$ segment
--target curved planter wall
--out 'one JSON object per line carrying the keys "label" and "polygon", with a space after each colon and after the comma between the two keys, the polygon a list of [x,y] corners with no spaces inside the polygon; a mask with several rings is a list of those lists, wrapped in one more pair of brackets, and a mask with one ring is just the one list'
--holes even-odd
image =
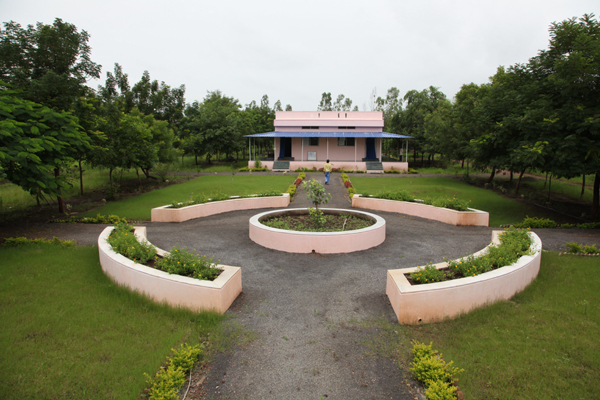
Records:
{"label": "curved planter wall", "polygon": [[[517,293],[525,289],[536,277],[540,268],[542,244],[538,236],[530,231],[533,242],[531,248],[532,255],[520,257],[516,263],[476,276],[429,284],[411,285],[403,274],[416,271],[417,268],[412,268],[388,270],[386,292],[400,324],[416,324],[440,321],[446,318],[452,318],[476,308],[499,301],[509,299]],[[494,231],[492,243],[498,243],[497,237],[500,231]],[[435,265],[437,269],[446,267],[448,263],[440,263]],[[474,255],[478,256],[487,251],[487,247]]]}
{"label": "curved planter wall", "polygon": [[[162,271],[139,264],[115,252],[106,240],[114,228],[108,227],[99,236],[98,243],[100,263],[104,272],[117,283],[144,294],[150,297],[157,302],[165,302],[171,306],[188,308],[194,311],[207,310],[214,310],[222,314],[226,311],[242,291],[241,268],[220,265],[224,270],[215,281],[205,281],[177,275],[172,275]],[[136,227],[135,233],[139,240],[146,238],[146,227]],[[169,254],[162,250],[156,249],[159,254]]]}
{"label": "curved planter wall", "polygon": [[285,230],[273,228],[263,225],[259,220],[266,217],[294,213],[308,214],[307,209],[303,208],[271,211],[255,215],[249,221],[249,235],[251,240],[264,247],[276,250],[294,253],[314,253],[326,254],[347,253],[364,250],[377,246],[385,241],[386,227],[385,220],[377,215],[355,210],[333,209],[321,209],[327,212],[345,214],[359,214],[375,221],[374,225],[363,229],[341,232],[304,232]]}
{"label": "curved planter wall", "polygon": [[439,221],[447,224],[469,226],[489,226],[489,213],[487,212],[469,208],[470,211],[459,211],[413,202],[409,202],[363,197],[359,194],[355,194],[352,199],[352,207],[389,212],[395,212]]}
{"label": "curved planter wall", "polygon": [[192,205],[180,208],[172,208],[166,206],[151,209],[151,222],[183,222],[188,220],[226,212],[251,209],[270,208],[278,208],[287,207],[290,202],[290,198],[289,193],[285,193],[281,196],[260,197],[240,198],[231,198],[230,200],[218,201]]}

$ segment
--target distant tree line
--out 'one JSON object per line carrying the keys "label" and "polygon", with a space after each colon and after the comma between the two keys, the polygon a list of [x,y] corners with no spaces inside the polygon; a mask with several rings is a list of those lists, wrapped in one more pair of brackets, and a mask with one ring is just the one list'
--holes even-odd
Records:
{"label": "distant tree line", "polygon": [[[62,213],[61,189],[68,185],[62,172],[67,166],[78,165],[82,192],[84,165],[106,167],[111,177],[115,169],[133,168],[152,179],[152,170],[159,163],[167,163],[188,155],[211,162],[222,155],[240,157],[247,145],[244,135],[272,131],[275,112],[284,109],[278,99],[271,108],[267,95],[244,106],[235,98],[226,96],[218,90],[209,92],[201,102],[185,103],[185,85],[173,87],[153,79],[146,70],[139,81],[132,85],[120,64],[115,64],[112,72],[107,72],[104,84],[94,91],[84,84],[91,78],[100,78],[101,66],[92,61],[88,34],[57,18],[52,25],[22,26],[14,22],[5,23],[0,35],[0,174],[40,199],[47,195],[57,196]],[[421,91],[410,90],[403,97],[396,87],[389,88],[385,97],[370,96],[370,109],[383,111],[385,131],[412,136],[410,148],[415,158],[432,160],[436,154],[477,167],[492,167],[491,180],[498,169],[507,170],[518,175],[516,191],[526,170],[543,171],[555,177],[574,177],[595,174],[592,216],[597,218],[600,180],[600,24],[593,14],[552,24],[550,28],[550,45],[527,63],[499,68],[489,83],[464,85],[451,102],[438,88],[432,86]],[[327,111],[359,110],[350,99],[340,93],[334,102],[331,92],[324,92],[316,109]],[[272,150],[272,140],[256,140],[257,146],[265,151]],[[389,151],[399,144],[386,143]],[[293,108],[287,103],[285,111]]]}

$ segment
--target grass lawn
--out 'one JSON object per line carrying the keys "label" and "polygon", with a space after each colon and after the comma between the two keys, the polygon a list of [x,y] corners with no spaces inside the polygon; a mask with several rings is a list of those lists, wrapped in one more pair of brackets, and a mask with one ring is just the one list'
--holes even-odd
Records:
{"label": "grass lawn", "polygon": [[396,324],[383,324],[384,331],[372,344],[378,353],[400,360],[398,364],[407,369],[410,361],[411,339],[427,343],[433,342],[433,348],[439,350],[447,361],[453,360],[456,366],[466,370],[459,376],[459,385],[468,399],[597,399],[600,376],[600,342],[598,338],[600,322],[600,265],[597,257],[558,256],[558,253],[544,252],[540,272],[536,280],[523,292],[506,301],[474,311],[454,320],[419,326],[403,326]]}
{"label": "grass lawn", "polygon": [[0,249],[0,319],[2,327],[0,333],[0,399],[136,399],[145,387],[145,372],[153,377],[172,349],[184,341],[192,345],[202,342],[210,332],[211,344],[217,348],[236,338],[223,332],[222,316],[214,313],[194,313],[155,304],[112,283],[102,272],[99,264],[97,247],[64,247],[54,244],[42,244]]}
{"label": "grass lawn", "polygon": [[490,190],[478,188],[452,178],[436,177],[389,177],[373,178],[354,176],[351,180],[358,193],[365,193],[374,194],[383,190],[405,190],[417,198],[457,197],[457,198],[470,201],[469,207],[489,212],[490,216],[489,225],[496,226],[520,222],[528,215],[532,217],[548,217],[541,210],[531,205],[507,198]]}
{"label": "grass lawn", "polygon": [[269,190],[277,190],[284,192],[294,179],[296,175],[270,175],[251,174],[247,175],[226,175],[202,176],[195,179],[122,200],[109,203],[97,209],[84,214],[77,215],[77,217],[93,216],[97,214],[110,215],[116,215],[132,220],[150,220],[152,208],[166,205],[176,201],[182,201],[189,200],[191,195],[218,193],[230,195],[241,195],[252,194]]}

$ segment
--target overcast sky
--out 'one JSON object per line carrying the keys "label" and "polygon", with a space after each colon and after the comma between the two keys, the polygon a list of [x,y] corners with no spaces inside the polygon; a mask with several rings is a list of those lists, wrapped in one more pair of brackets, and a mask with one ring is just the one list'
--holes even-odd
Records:
{"label": "overcast sky", "polygon": [[77,0],[0,0],[0,15],[3,22],[13,20],[24,26],[38,22],[50,24],[58,17],[90,33],[93,61],[102,65],[102,79],[88,83],[95,88],[104,81],[107,71],[112,71],[114,63],[121,64],[132,85],[140,79],[144,70],[148,70],[151,77],[174,87],[186,84],[186,102],[201,101],[208,91],[221,90],[224,94],[239,99],[243,105],[268,94],[271,107],[279,98],[283,105],[291,104],[294,110],[315,110],[323,92],[331,92],[334,101],[338,94],[346,94],[361,110],[368,109],[373,88],[383,98],[389,88],[396,86],[403,96],[408,90],[437,86],[451,99],[464,83],[486,83],[499,66],[525,62],[548,45],[549,24],[588,13],[600,14],[599,0],[541,0],[499,1],[476,0],[344,1],[280,1],[246,0],[239,1]]}

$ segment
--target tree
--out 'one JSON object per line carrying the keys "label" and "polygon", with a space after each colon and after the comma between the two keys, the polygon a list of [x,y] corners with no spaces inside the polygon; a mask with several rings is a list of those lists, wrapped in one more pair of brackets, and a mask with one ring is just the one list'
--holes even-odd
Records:
{"label": "tree", "polygon": [[285,110],[286,111],[292,111],[292,106],[289,104],[287,104]]}
{"label": "tree", "polygon": [[550,44],[548,49],[542,52],[533,60],[537,62],[535,70],[542,78],[546,77],[549,84],[546,89],[553,106],[557,113],[558,121],[561,126],[562,136],[557,142],[562,145],[557,148],[556,153],[566,165],[574,163],[582,168],[576,174],[595,173],[592,209],[592,218],[599,217],[600,188],[600,160],[598,156],[600,145],[600,22],[594,18],[594,14],[586,14],[582,17],[565,20],[559,23],[553,22],[550,27]]}
{"label": "tree", "polygon": [[320,111],[332,111],[333,108],[332,103],[332,97],[330,92],[323,92],[321,100],[317,109]]}
{"label": "tree", "polygon": [[60,173],[61,169],[73,161],[77,154],[90,148],[90,139],[81,129],[75,117],[66,112],[58,112],[47,107],[18,97],[15,91],[2,87],[0,94],[0,166],[7,179],[38,197],[47,194],[57,196],[60,213],[65,212],[61,191],[67,184],[66,180]]}
{"label": "tree", "polygon": [[75,25],[64,22],[57,17],[52,25],[37,24],[35,28],[31,25],[24,29],[18,24],[12,21],[4,24],[4,30],[0,30],[0,79],[12,85],[14,89],[20,89],[26,99],[59,110],[70,110],[73,104],[85,91],[85,82],[91,78],[99,78],[101,66],[90,60],[91,49],[88,44],[89,36],[86,31],[78,32]]}
{"label": "tree", "polygon": [[274,103],[273,111],[283,111],[282,106],[282,104],[280,100],[277,100],[275,104]]}

